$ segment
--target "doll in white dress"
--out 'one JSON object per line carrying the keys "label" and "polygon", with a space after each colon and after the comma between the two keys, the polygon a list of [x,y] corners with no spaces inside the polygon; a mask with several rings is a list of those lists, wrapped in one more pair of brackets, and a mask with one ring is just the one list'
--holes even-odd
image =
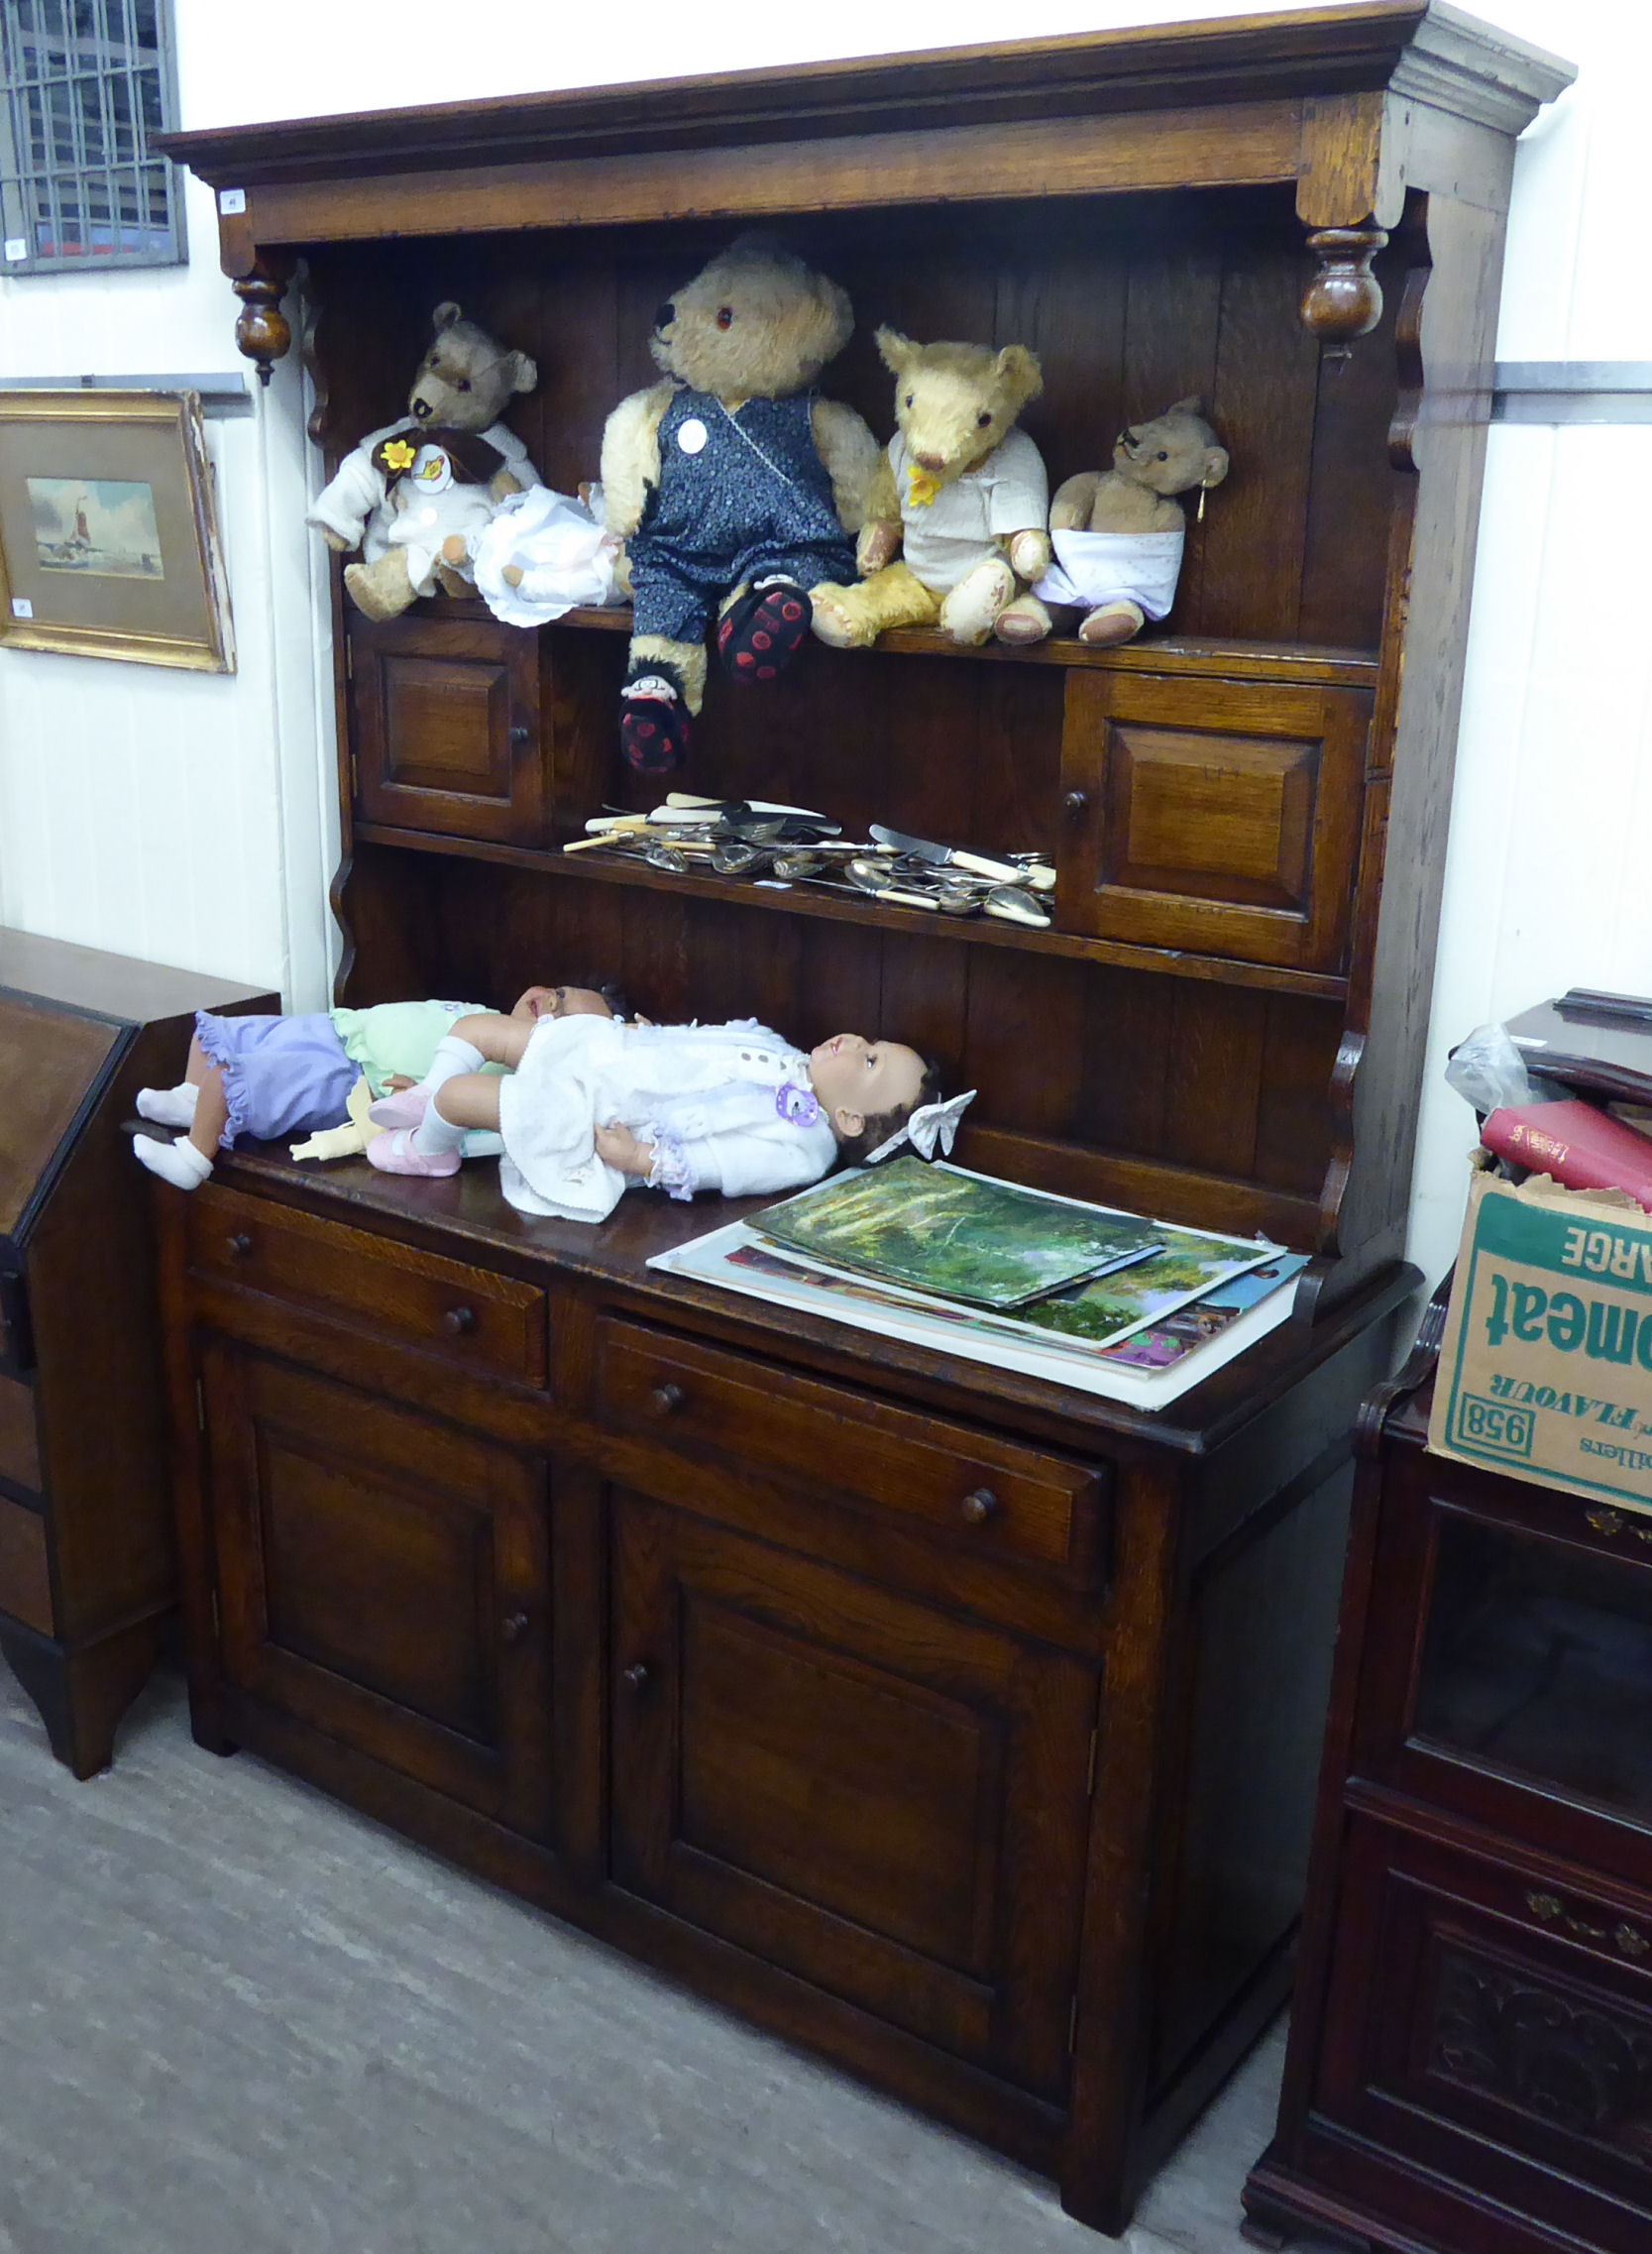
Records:
{"label": "doll in white dress", "polygon": [[[532,1214],[600,1222],[611,1212],[628,1184],[642,1183],[686,1199],[702,1188],[739,1196],[805,1186],[823,1178],[839,1156],[861,1160],[904,1133],[915,1115],[936,1105],[939,1076],[916,1051],[896,1043],[838,1034],[806,1054],[753,1020],[672,1027],[570,1018],[527,1028],[507,1018],[484,1014],[460,1020],[442,1043],[423,1082],[373,1107],[375,1120],[396,1129],[368,1145],[369,1160],[383,1171],[445,1176],[458,1170],[463,1135],[474,1126],[496,1126],[502,1137],[501,1185],[512,1204]],[[508,1068],[504,1078],[483,1075],[489,1062]]]}

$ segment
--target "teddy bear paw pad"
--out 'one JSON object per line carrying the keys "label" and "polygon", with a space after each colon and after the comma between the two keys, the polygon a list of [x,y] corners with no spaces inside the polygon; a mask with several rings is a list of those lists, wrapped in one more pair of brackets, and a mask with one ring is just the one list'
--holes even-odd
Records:
{"label": "teddy bear paw pad", "polygon": [[626,698],[619,722],[620,746],[625,762],[636,772],[655,776],[675,771],[686,763],[692,732],[688,715],[677,699]]}
{"label": "teddy bear paw pad", "polygon": [[749,682],[772,679],[794,655],[811,628],[810,597],[793,582],[776,582],[752,591],[731,609],[719,623],[716,637],[719,656],[731,679]]}

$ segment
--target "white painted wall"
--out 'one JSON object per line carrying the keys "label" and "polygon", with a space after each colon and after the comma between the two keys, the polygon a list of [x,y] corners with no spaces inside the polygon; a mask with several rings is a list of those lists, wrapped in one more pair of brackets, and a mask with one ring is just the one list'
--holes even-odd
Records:
{"label": "white painted wall", "polygon": [[[334,858],[329,689],[318,671],[320,559],[300,530],[306,481],[314,474],[290,358],[252,419],[213,425],[242,670],[227,682],[79,660],[0,653],[0,921],[229,974],[272,979],[298,1008],[324,1000],[331,943],[324,889]],[[1471,1026],[1576,983],[1652,991],[1652,921],[1642,867],[1652,856],[1652,782],[1645,753],[1652,675],[1640,519],[1652,483],[1652,427],[1589,430],[1495,429],[1491,435],[1429,1068],[1413,1205],[1413,1254],[1432,1277],[1449,1263],[1459,1225],[1471,1116],[1437,1076],[1445,1048]],[[702,9],[636,0],[620,14],[545,8],[541,0],[495,0],[486,40],[455,39],[446,0],[282,0],[279,39],[250,45],[247,12],[218,0],[176,0],[182,123],[195,127],[810,59],[1003,37],[1006,20],[995,0],[954,0],[946,16],[895,28],[879,0],[841,0],[815,20],[795,10]],[[1623,280],[1622,215],[1638,209],[1645,160],[1644,89],[1652,75],[1652,12],[1639,0],[1478,0],[1482,15],[1580,63],[1581,82],[1532,128],[1519,154],[1498,356],[1652,361],[1652,294]],[[234,300],[216,269],[210,199],[191,181],[188,212],[194,263],[181,274],[0,282],[0,381],[14,375],[229,369]],[[1254,0],[1025,0],[1012,28],[1020,37],[1247,12]]]}

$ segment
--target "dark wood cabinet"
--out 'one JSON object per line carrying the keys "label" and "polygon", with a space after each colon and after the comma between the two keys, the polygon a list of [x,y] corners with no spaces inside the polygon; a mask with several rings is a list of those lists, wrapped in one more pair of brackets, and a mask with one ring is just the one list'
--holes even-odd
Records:
{"label": "dark wood cabinet", "polygon": [[1446,2254],[1551,2254],[1558,2246],[1639,2254],[1652,2221],[1652,1571],[1641,1521],[1578,1499],[1429,1456],[1425,1447],[1436,1330],[1405,1373],[1369,1405],[1305,1926],[1303,1960],[1277,2136],[1246,2187],[1253,2227],[1275,2238],[1299,2226],[1396,2250],[1425,2244]]}
{"label": "dark wood cabinet", "polygon": [[118,1724],[148,1676],[176,1597],[150,1201],[122,1132],[140,1085],[178,1077],[197,1006],[222,1012],[276,1007],[275,995],[37,936],[0,930],[0,1075],[8,1092],[0,1128],[0,1649],[37,1705],[57,1757],[83,1777],[108,1764]]}
{"label": "dark wood cabinet", "polygon": [[348,647],[356,794],[363,819],[417,831],[527,845],[549,842],[548,758],[541,734],[540,664],[535,638],[489,620],[437,618],[377,623],[355,620]]}
{"label": "dark wood cabinet", "polygon": [[1035,1646],[699,1520],[690,1485],[679,1510],[624,1492],[614,1504],[614,1882],[942,2049],[1053,2099],[1066,2086],[1098,1679],[1096,1663]]}
{"label": "dark wood cabinet", "polygon": [[204,1348],[199,1370],[222,1660],[226,1682],[529,1837],[545,1836],[551,1809],[550,1595],[544,1464],[425,1414],[413,1404],[349,1387],[247,1350],[214,1343]]}
{"label": "dark wood cabinet", "polygon": [[1191,1225],[1267,1235],[1310,1256],[1288,1325],[1157,1414],[700,1290],[648,1269],[648,1256],[728,1216],[633,1195],[600,1231],[522,1219],[484,1169],[420,1183],[238,1152],[188,1203],[163,1192],[195,1724],[207,1744],[249,1744],[1059,2180],[1066,2206],[1108,2230],[1275,2008],[1289,1980],[1347,1506],[1349,1426],[1416,1280],[1401,1260],[1513,141],[1568,68],[1444,7],[1378,5],[170,138],[167,149],[236,198],[219,231],[255,359],[283,349],[278,300],[301,253],[317,436],[330,464],[396,410],[444,296],[536,360],[541,383],[511,417],[546,482],[567,493],[595,472],[607,410],[655,374],[647,342],[657,304],[743,226],[774,225],[849,291],[860,325],[822,388],[891,427],[875,325],[1036,349],[1046,388],[1024,418],[1055,482],[1102,464],[1121,425],[1199,391],[1235,465],[1189,541],[1171,618],[1132,646],[963,650],[917,628],[852,653],[810,642],[772,688],[710,683],[686,786],[1057,861],[1051,928],[941,918],[820,887],[771,888],[561,847],[601,806],[654,803],[616,756],[627,614],[576,611],[534,634],[444,597],[376,627],[339,600],[342,1000],[458,993],[506,1005],[528,980],[613,974],[655,1020],[754,1015],[807,1045],[851,1025],[920,1045],[974,1101],[956,1153],[963,1164]]}

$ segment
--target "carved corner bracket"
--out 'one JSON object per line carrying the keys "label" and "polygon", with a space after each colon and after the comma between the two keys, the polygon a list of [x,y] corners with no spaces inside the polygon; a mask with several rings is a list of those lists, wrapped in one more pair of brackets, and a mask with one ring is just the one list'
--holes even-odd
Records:
{"label": "carved corner bracket", "polygon": [[232,286],[243,304],[234,329],[239,351],[256,364],[261,384],[268,386],[275,362],[286,354],[293,338],[290,325],[278,306],[292,272],[292,259],[259,252],[248,272],[232,280]]}
{"label": "carved corner bracket", "polygon": [[1381,318],[1384,303],[1380,284],[1371,271],[1371,259],[1388,243],[1387,230],[1372,226],[1360,228],[1334,227],[1318,229],[1307,236],[1307,244],[1321,263],[1303,295],[1299,314],[1305,328],[1323,345],[1345,348],[1374,329]]}

